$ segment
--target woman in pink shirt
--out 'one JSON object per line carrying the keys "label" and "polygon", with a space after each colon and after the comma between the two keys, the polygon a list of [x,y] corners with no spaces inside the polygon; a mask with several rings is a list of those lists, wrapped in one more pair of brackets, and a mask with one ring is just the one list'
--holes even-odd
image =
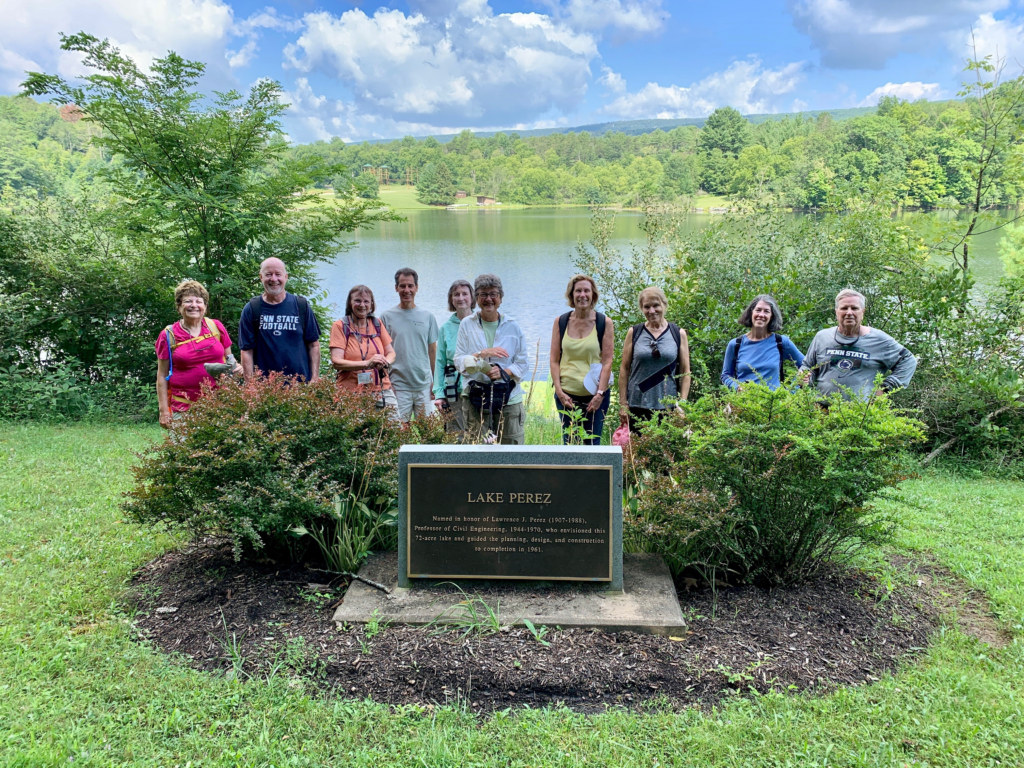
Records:
{"label": "woman in pink shirt", "polygon": [[[181,319],[163,330],[157,339],[155,345],[158,364],[157,383],[161,427],[170,428],[175,415],[183,413],[199,398],[203,381],[216,386],[214,379],[203,365],[208,363],[221,364],[228,362],[232,342],[222,322],[205,317],[209,294],[203,285],[193,280],[184,280],[175,288],[175,302]],[[235,366],[231,373],[241,373],[241,366]]]}

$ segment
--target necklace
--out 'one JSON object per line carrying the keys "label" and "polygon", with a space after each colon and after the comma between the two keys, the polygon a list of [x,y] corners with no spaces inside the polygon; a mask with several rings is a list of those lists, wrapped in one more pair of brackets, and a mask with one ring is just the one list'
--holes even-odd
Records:
{"label": "necklace", "polygon": [[[854,338],[854,341],[850,342],[840,342],[838,339],[838,335],[840,335],[839,327],[836,327],[834,331],[834,343],[839,346],[848,347],[856,345],[860,337],[847,337],[848,338]],[[841,334],[845,337],[846,337],[846,334]]]}
{"label": "necklace", "polygon": [[192,338],[194,338],[203,334],[204,323],[201,319],[197,325],[197,328],[195,332],[186,325],[183,319],[177,324]]}

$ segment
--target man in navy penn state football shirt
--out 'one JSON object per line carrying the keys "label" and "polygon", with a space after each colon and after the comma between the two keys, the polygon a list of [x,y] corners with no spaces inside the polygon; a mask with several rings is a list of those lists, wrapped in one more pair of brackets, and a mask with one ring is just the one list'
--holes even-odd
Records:
{"label": "man in navy penn state football shirt", "polygon": [[260,266],[260,279],[265,292],[251,301],[243,309],[239,325],[239,343],[245,377],[251,377],[257,370],[265,374],[275,371],[288,375],[295,375],[312,382],[319,379],[320,352],[319,343],[320,330],[314,313],[305,298],[288,293],[285,289],[289,275],[284,264],[279,258],[268,258]]}

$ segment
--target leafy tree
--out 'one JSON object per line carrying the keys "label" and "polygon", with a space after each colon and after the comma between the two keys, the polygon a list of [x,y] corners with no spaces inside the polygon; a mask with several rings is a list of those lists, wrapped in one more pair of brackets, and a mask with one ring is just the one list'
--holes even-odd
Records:
{"label": "leafy tree", "polygon": [[732,157],[737,157],[744,147],[751,143],[751,125],[736,109],[729,107],[724,107],[715,110],[707,119],[698,138],[698,148],[705,153],[709,153],[716,149],[721,151],[725,155]]}
{"label": "leafy tree", "polygon": [[369,171],[365,171],[357,177],[354,185],[360,198],[369,199],[377,199],[379,195],[379,183],[376,175]]}
{"label": "leafy tree", "polygon": [[255,291],[259,262],[272,255],[284,259],[295,279],[294,288],[307,293],[315,289],[314,267],[343,249],[340,239],[345,233],[390,216],[376,212],[374,203],[353,201],[347,206],[328,204],[319,196],[305,191],[341,171],[317,158],[291,158],[280,132],[279,118],[285,110],[279,84],[266,79],[255,84],[247,96],[231,90],[210,100],[194,89],[205,68],[203,63],[185,60],[173,52],[155,60],[147,72],[105,40],[83,33],[62,36],[62,50],[82,54],[84,65],[94,72],[75,84],[58,75],[30,73],[23,85],[24,94],[50,97],[59,105],[77,105],[83,120],[103,129],[92,142],[122,162],[107,167],[102,174],[116,195],[116,222],[162,264],[171,281],[189,277],[203,282],[211,292],[210,314],[229,320],[238,317],[245,301]]}
{"label": "leafy tree", "polygon": [[716,147],[701,159],[701,185],[704,190],[714,195],[724,195],[728,193],[730,184],[735,171],[736,159]]}
{"label": "leafy tree", "polygon": [[917,158],[910,161],[907,168],[903,190],[905,190],[906,198],[909,203],[928,208],[933,208],[946,193],[942,169],[935,158]]}
{"label": "leafy tree", "polygon": [[416,186],[416,194],[419,201],[427,205],[449,205],[455,200],[455,188],[450,170],[444,162],[427,164],[420,173]]}
{"label": "leafy tree", "polygon": [[1005,229],[1002,237],[999,242],[999,252],[1007,275],[1015,278],[1024,276],[1024,225],[1009,224]]}
{"label": "leafy tree", "polygon": [[769,183],[777,174],[769,151],[761,145],[751,145],[742,150],[736,162],[729,188],[730,192],[737,195],[749,197],[759,197],[766,193]]}
{"label": "leafy tree", "polygon": [[688,155],[681,153],[673,153],[663,164],[666,183],[670,189],[678,195],[693,195],[697,190],[699,185],[700,169],[699,160],[696,155]]}

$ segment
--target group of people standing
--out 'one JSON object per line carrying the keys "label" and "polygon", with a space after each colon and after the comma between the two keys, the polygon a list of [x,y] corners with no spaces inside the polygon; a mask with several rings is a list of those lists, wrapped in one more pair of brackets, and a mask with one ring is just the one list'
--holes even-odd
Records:
{"label": "group of people standing", "polygon": [[[330,328],[330,358],[340,388],[369,394],[402,423],[447,411],[449,427],[467,441],[523,445],[526,416],[522,383],[528,372],[527,342],[519,324],[500,309],[505,295],[501,279],[491,273],[453,282],[448,291],[449,318],[439,327],[432,313],[417,306],[418,274],[409,267],[394,274],[399,304],[378,314],[373,293],[366,285],[355,285],[346,296],[345,315]],[[270,258],[262,263],[259,276],[265,292],[246,303],[239,324],[240,366],[231,355],[231,340],[222,322],[205,317],[209,296],[202,284],[188,279],[176,288],[175,299],[181,320],[163,330],[156,342],[161,424],[167,427],[198,398],[202,383],[225,373],[248,376],[275,371],[311,382],[319,378],[320,328],[306,298],[286,292],[288,270],[280,259]],[[869,397],[881,372],[883,391],[907,386],[914,372],[917,358],[888,334],[863,324],[865,297],[849,288],[835,297],[837,326],[817,333],[805,356],[781,330],[784,318],[773,297],[758,295],[741,314],[739,323],[750,330],[728,343],[720,381],[732,390],[753,382],[775,389],[784,384],[786,360],[801,370],[800,384],[811,384],[824,393],[842,392],[846,397]],[[595,279],[579,273],[571,278],[564,295],[570,310],[553,319],[549,368],[565,440],[599,446],[609,405],[616,334],[613,321],[595,308],[600,297]],[[619,372],[620,425],[633,430],[675,400],[687,400],[691,379],[688,333],[666,319],[668,300],[661,288],[651,286],[640,292],[637,303],[644,320],[625,331]]]}

